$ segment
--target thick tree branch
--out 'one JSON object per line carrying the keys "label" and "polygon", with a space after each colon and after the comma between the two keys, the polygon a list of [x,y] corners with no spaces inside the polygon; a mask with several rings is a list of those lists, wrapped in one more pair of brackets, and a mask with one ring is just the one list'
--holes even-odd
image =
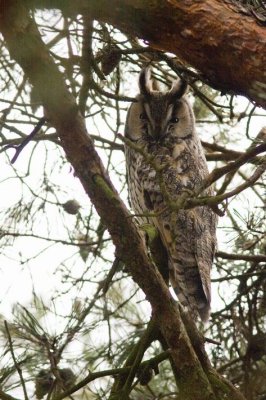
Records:
{"label": "thick tree branch", "polygon": [[105,0],[92,1],[86,0],[78,0],[74,2],[70,0],[32,0],[33,7],[59,8],[67,15],[75,15],[88,12],[95,18],[112,24],[121,30],[145,40],[154,48],[173,53],[181,60],[200,71],[203,77],[209,84],[223,92],[233,92],[244,95],[262,107],[266,107],[266,76],[265,72],[266,58],[266,51],[265,28],[257,23],[254,17],[241,13],[238,8],[219,0],[188,0],[184,1],[170,0],[166,1],[158,0],[152,0],[148,2],[141,0],[116,0],[112,2]]}
{"label": "thick tree branch", "polygon": [[[19,63],[31,83],[39,94],[50,122],[56,129],[68,160],[72,165],[84,188],[109,231],[116,248],[117,255],[127,266],[133,278],[145,293],[152,307],[154,317],[167,343],[179,377],[178,385],[180,394],[184,400],[202,400],[219,399],[216,395],[218,382],[213,383],[205,373],[190,342],[181,320],[180,315],[160,274],[148,258],[139,234],[125,206],[121,201],[106,172],[87,132],[84,121],[79,112],[74,99],[68,90],[62,76],[43,42],[35,24],[24,6],[24,2],[17,0],[11,0],[5,3],[5,8],[0,16],[0,28],[3,34],[11,56]],[[242,395],[235,389],[229,385],[224,386],[221,382],[221,392],[225,400],[243,399]]]}

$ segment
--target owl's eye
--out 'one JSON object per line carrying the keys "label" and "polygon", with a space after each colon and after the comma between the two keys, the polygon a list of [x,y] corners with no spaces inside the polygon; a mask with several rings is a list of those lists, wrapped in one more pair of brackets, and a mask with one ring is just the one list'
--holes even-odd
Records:
{"label": "owl's eye", "polygon": [[147,118],[145,113],[141,113],[139,116],[140,119],[142,120],[146,120]]}
{"label": "owl's eye", "polygon": [[175,117],[171,118],[169,122],[170,124],[174,124],[179,122],[179,118],[178,117]]}

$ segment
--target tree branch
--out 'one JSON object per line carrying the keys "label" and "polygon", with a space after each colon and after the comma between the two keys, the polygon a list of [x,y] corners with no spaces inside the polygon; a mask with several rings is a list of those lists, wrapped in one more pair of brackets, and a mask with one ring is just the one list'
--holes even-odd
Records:
{"label": "tree branch", "polygon": [[12,148],[16,149],[16,150],[15,154],[11,160],[11,163],[14,163],[17,159],[20,153],[23,149],[37,134],[43,125],[45,124],[46,120],[43,116],[38,122],[32,131],[20,144],[16,145],[12,144],[8,144],[4,149],[5,150]]}
{"label": "tree branch", "polygon": [[151,319],[144,333],[135,347],[134,347],[127,360],[125,367],[130,365],[130,369],[126,376],[121,377],[117,380],[113,386],[111,393],[110,400],[118,400],[122,398],[127,399],[129,395],[133,381],[139,368],[144,354],[146,350],[154,339],[156,330],[157,332],[156,321],[153,319]]}
{"label": "tree branch", "polygon": [[6,331],[9,344],[10,350],[15,367],[19,375],[20,380],[23,391],[24,397],[25,400],[29,400],[27,392],[25,383],[20,365],[19,364],[16,359],[13,347],[12,339],[10,334],[7,321],[4,321],[5,329]]}
{"label": "tree branch", "polygon": [[125,32],[143,39],[156,49],[174,53],[179,59],[200,71],[207,82],[215,88],[225,92],[232,92],[246,96],[262,107],[266,107],[266,75],[260,72],[265,71],[266,60],[265,37],[265,28],[257,23],[255,18],[250,15],[243,14],[236,3],[217,0],[200,0],[196,2],[192,0],[182,1],[170,0],[166,1],[154,0],[147,2],[140,0],[116,0],[114,6],[107,0],[91,1],[77,0],[73,2],[69,0],[31,0],[33,8],[59,8],[66,15],[74,16],[87,12],[94,18],[111,24]]}
{"label": "tree branch", "polygon": [[[114,376],[118,375],[122,376],[128,373],[132,367],[130,365],[125,367],[112,369],[94,372],[90,372],[87,377],[82,380],[77,384],[72,387],[71,389],[67,390],[59,395],[53,400],[61,400],[66,397],[67,397],[76,392],[85,386],[89,383],[99,378],[110,376]],[[165,360],[169,358],[169,351],[167,350],[154,357],[140,364],[140,368],[150,365],[151,367],[156,366]],[[13,398],[5,398],[2,400],[18,400]],[[1,396],[1,391],[0,394]]]}
{"label": "tree branch", "polygon": [[262,175],[265,171],[266,167],[266,160],[264,163],[257,168],[251,176],[251,177],[246,180],[246,182],[245,182],[234,189],[228,192],[214,196],[206,197],[200,197],[193,199],[188,199],[187,202],[186,207],[190,208],[191,207],[206,205],[213,206],[218,204],[225,200],[226,200],[234,196],[235,196],[254,184]]}
{"label": "tree branch", "polygon": [[0,389],[0,399],[3,400],[21,400],[19,399],[9,395]]}
{"label": "tree branch", "polygon": [[232,254],[220,251],[219,251],[215,254],[217,258],[221,258],[231,260],[241,260],[246,261],[259,263],[260,262],[266,262],[266,255],[254,255],[236,254]]}
{"label": "tree branch", "polygon": [[239,157],[236,161],[228,163],[227,165],[219,168],[214,169],[205,180],[202,189],[206,188],[212,184],[224,175],[228,173],[236,170],[243,165],[259,154],[266,151],[266,143],[263,143],[259,145],[258,146],[249,148],[244,154]]}

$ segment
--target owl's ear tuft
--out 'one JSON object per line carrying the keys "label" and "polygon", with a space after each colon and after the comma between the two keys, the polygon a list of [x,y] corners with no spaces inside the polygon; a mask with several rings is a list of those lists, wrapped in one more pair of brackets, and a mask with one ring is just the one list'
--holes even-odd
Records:
{"label": "owl's ear tuft", "polygon": [[151,73],[150,67],[146,67],[141,70],[139,78],[139,84],[140,92],[143,96],[147,97],[151,95],[152,90],[152,86]]}
{"label": "owl's ear tuft", "polygon": [[174,80],[172,87],[168,93],[168,94],[172,101],[173,100],[179,99],[185,95],[187,91],[188,85],[186,81],[187,80],[179,79],[175,81]]}

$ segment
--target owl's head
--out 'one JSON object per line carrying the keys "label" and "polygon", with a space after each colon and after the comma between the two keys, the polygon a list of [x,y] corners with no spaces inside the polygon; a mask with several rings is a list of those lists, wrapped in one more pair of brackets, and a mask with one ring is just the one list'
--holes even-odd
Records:
{"label": "owl's head", "polygon": [[165,92],[153,89],[153,83],[151,79],[150,68],[146,68],[141,71],[139,79],[139,84],[140,92],[136,99],[137,101],[132,104],[128,112],[126,127],[126,136],[133,141],[137,141],[142,138],[152,141],[161,142],[169,135],[184,139],[189,137],[193,134],[194,128],[194,118],[192,109],[186,98],[185,94],[187,89],[187,83],[183,80],[178,80],[174,82],[170,90]]}

